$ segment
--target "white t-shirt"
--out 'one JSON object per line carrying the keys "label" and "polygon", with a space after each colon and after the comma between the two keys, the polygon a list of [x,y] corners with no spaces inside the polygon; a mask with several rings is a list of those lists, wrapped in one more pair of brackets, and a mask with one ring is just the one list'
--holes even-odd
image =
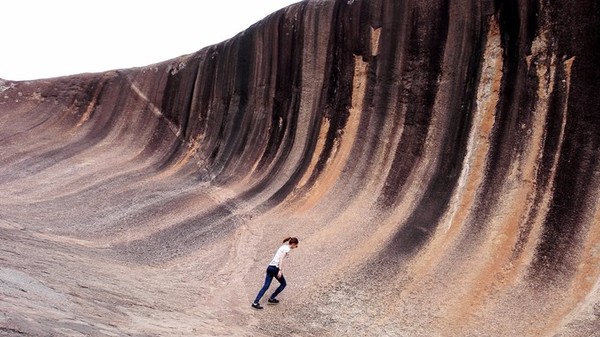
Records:
{"label": "white t-shirt", "polygon": [[272,261],[271,261],[269,265],[271,266],[275,266],[279,268],[280,262],[286,257],[288,252],[290,252],[291,248],[288,244],[284,244],[278,249]]}

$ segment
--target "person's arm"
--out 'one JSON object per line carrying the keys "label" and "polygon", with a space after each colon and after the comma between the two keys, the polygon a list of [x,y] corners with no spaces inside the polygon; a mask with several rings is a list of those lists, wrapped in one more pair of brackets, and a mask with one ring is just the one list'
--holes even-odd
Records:
{"label": "person's arm", "polygon": [[283,262],[285,258],[287,255],[287,253],[284,253],[284,254],[280,260],[279,265],[279,269],[277,277],[280,278],[284,274],[282,273],[283,267]]}

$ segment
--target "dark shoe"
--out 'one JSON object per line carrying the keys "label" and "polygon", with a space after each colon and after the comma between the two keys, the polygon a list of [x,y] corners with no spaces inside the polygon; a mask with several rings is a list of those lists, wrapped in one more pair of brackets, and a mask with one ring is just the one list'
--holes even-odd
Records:
{"label": "dark shoe", "polygon": [[279,303],[279,301],[280,300],[274,299],[269,298],[268,301],[268,303],[275,304]]}
{"label": "dark shoe", "polygon": [[263,309],[263,307],[258,303],[252,303],[252,307],[256,309]]}

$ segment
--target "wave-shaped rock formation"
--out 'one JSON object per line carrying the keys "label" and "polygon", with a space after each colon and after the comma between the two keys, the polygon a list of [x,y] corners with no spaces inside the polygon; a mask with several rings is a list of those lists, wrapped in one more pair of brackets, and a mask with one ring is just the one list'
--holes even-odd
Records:
{"label": "wave-shaped rock formation", "polygon": [[[600,6],[596,0],[568,1],[391,1],[303,1],[270,15],[229,40],[191,54],[146,67],[23,82],[0,82],[0,335],[131,336],[163,335],[258,336],[592,336],[600,331],[600,62]],[[265,267],[283,238],[291,235],[300,238],[299,248],[293,251],[285,269],[288,285],[279,304],[258,312],[249,307],[263,280]]]}

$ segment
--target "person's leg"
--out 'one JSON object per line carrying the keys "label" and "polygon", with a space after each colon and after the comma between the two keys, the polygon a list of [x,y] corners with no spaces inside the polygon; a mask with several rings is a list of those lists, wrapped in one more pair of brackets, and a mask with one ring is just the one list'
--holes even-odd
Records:
{"label": "person's leg", "polygon": [[273,278],[268,272],[266,275],[265,282],[262,288],[261,288],[254,301],[254,303],[259,303],[260,300],[264,294],[268,289],[269,288]]}
{"label": "person's leg", "polygon": [[255,299],[254,303],[259,303],[260,300],[264,294],[268,289],[269,288],[272,281],[273,277],[276,277],[277,273],[277,268],[272,266],[269,266],[266,271],[266,275],[265,282],[263,286],[257,295],[256,299]]}
{"label": "person's leg", "polygon": [[279,281],[280,285],[270,297],[271,300],[276,299],[277,295],[283,291],[287,284],[285,279],[283,275],[282,274],[281,278],[275,278]]}

